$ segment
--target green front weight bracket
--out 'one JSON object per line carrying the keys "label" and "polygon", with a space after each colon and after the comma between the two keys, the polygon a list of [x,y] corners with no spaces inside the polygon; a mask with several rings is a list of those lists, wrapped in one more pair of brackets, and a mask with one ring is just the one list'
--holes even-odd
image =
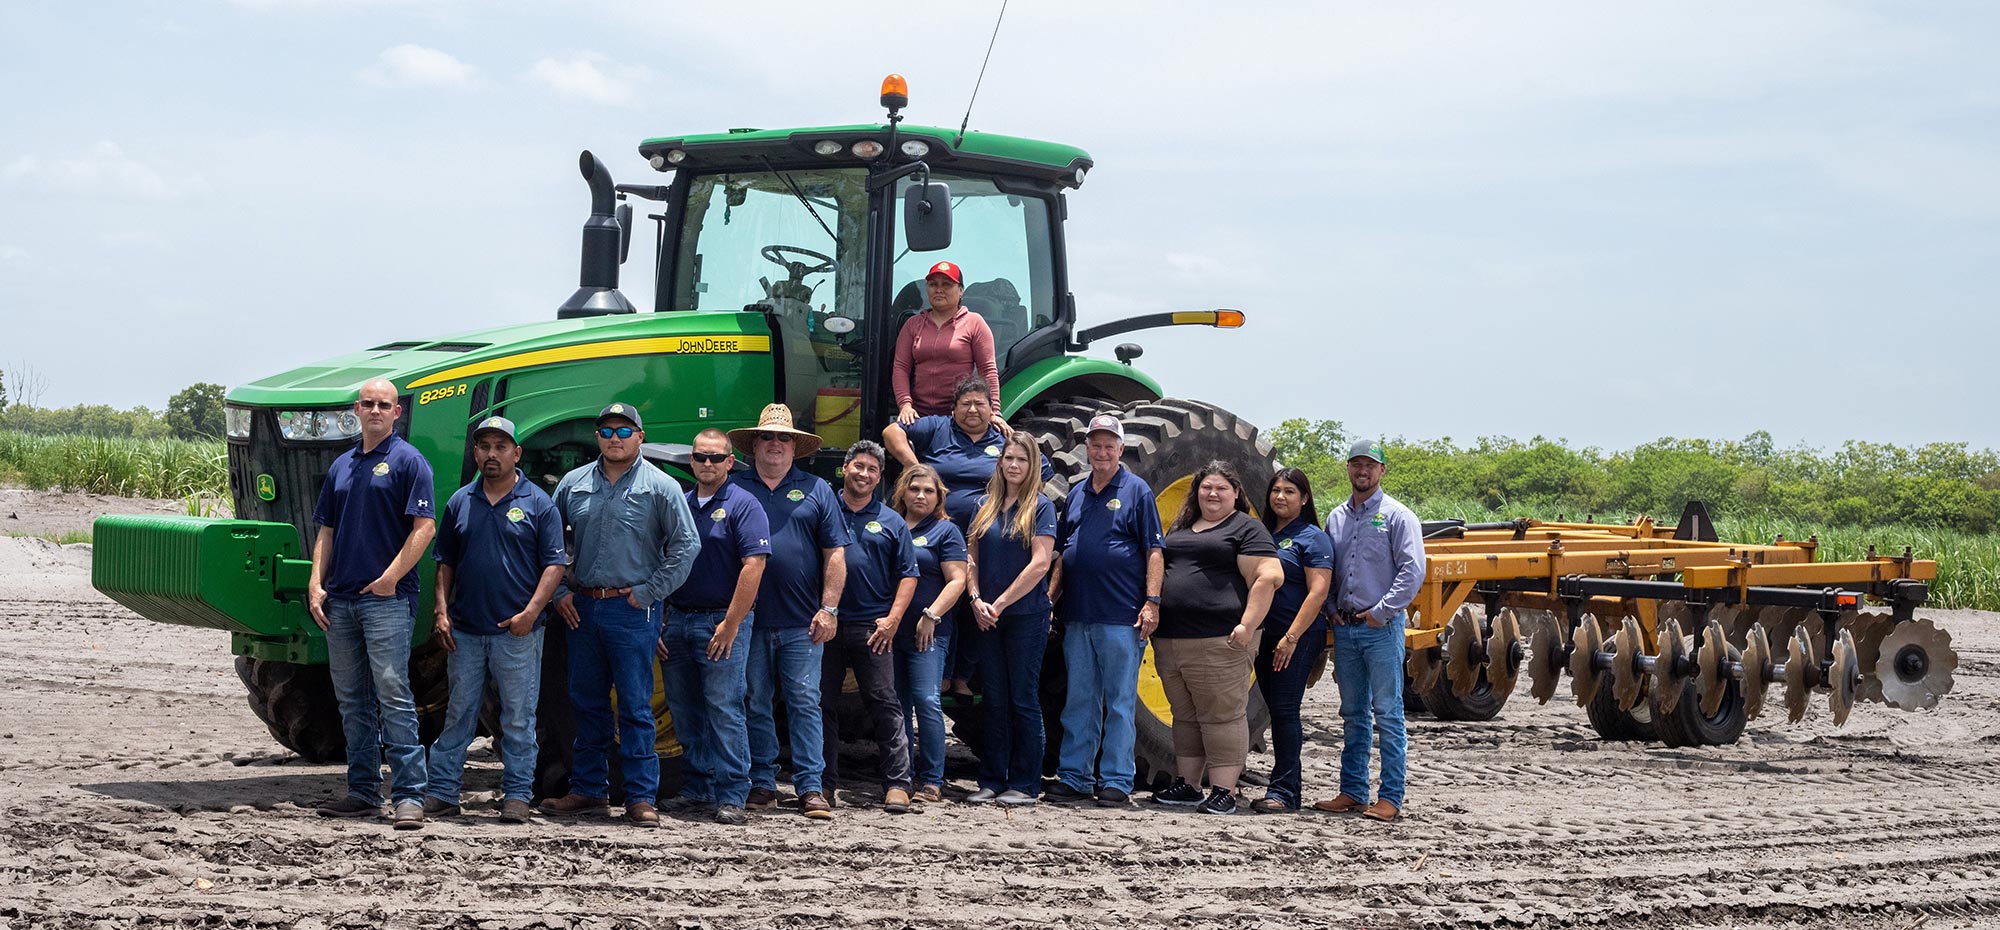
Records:
{"label": "green front weight bracket", "polygon": [[232,653],[308,665],[325,662],[325,637],[311,620],[304,602],[312,563],[301,556],[297,528],[284,523],[175,516],[116,515],[100,517],[93,524],[92,586],[115,601],[154,622],[224,630],[232,634]]}

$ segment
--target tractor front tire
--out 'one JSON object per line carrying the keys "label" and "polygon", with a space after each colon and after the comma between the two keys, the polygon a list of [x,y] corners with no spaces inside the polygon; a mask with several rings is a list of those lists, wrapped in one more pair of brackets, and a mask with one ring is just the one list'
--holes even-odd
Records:
{"label": "tractor front tire", "polygon": [[[299,665],[242,656],[236,658],[236,670],[245,687],[248,704],[279,744],[314,763],[338,763],[346,759],[346,744],[341,715],[327,665]],[[433,644],[413,648],[409,665],[410,684],[418,718],[420,742],[427,747],[441,731],[449,695],[446,652]]]}

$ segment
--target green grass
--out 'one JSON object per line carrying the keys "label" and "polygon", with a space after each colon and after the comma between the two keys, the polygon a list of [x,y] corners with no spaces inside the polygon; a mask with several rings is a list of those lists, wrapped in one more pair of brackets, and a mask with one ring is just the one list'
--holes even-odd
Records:
{"label": "green grass", "polygon": [[[1816,536],[1821,546],[1815,558],[1819,561],[1857,561],[1864,558],[1869,546],[1874,546],[1878,555],[1900,555],[1906,545],[1914,557],[1938,561],[1938,578],[1932,583],[1928,605],[1937,607],[2000,610],[2000,535],[1909,525],[1842,527],[1761,515],[1749,516],[1717,515],[1717,535],[1725,541],[1768,544],[1780,535],[1797,541]],[[1439,500],[1411,504],[1422,519],[1462,519],[1472,522],[1498,521],[1517,518],[1587,520],[1604,523],[1629,523],[1635,515],[1622,513],[1604,514],[1559,513],[1553,508],[1523,508],[1523,512],[1496,513],[1470,501]],[[1655,518],[1667,522],[1679,518],[1677,513]]]}
{"label": "green grass", "polygon": [[27,533],[9,532],[4,535],[13,538],[39,538],[49,540],[59,545],[67,545],[81,543],[91,543],[93,539],[92,531],[88,528],[56,531]]}
{"label": "green grass", "polygon": [[39,490],[79,491],[117,496],[198,500],[205,498],[227,499],[227,469],[223,442],[191,442],[174,439],[136,439],[77,436],[38,436],[0,430],[0,480]]}

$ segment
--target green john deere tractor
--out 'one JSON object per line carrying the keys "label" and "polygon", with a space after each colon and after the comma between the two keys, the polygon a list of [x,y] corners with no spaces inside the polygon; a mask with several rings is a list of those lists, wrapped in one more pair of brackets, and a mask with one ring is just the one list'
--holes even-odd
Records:
{"label": "green john deere tractor", "polygon": [[[947,256],[968,271],[963,303],[986,319],[994,334],[1006,417],[1038,437],[1056,467],[1055,496],[1088,470],[1077,451],[1089,416],[1117,409],[1127,425],[1125,464],[1157,490],[1163,515],[1176,513],[1196,467],[1218,457],[1237,464],[1248,488],[1263,489],[1272,470],[1270,447],[1254,426],[1211,404],[1164,397],[1158,382],[1130,365],[1140,347],[1117,345],[1117,363],[1073,354],[1111,335],[1165,325],[1240,326],[1242,314],[1226,310],[1159,313],[1078,330],[1065,259],[1066,196],[1081,185],[1093,162],[1080,148],[1014,137],[900,125],[905,96],[884,84],[888,123],[659,137],[638,146],[661,184],[619,185],[590,152],[580,156],[593,207],[583,231],[581,286],[550,320],[431,339],[397,339],[237,386],[227,394],[228,465],[236,518],[106,517],[96,522],[95,586],[151,621],[227,629],[252,709],[280,743],[310,760],[342,759],[345,747],[320,633],[304,609],[313,504],[329,464],[359,436],[351,404],[361,383],[381,376],[401,388],[400,434],[431,461],[440,501],[476,474],[466,450],[472,423],[494,414],[518,424],[525,473],[550,489],[562,474],[594,457],[593,417],[613,397],[638,405],[648,427],[647,456],[688,482],[684,444],[703,428],[753,425],[762,406],[780,400],[827,444],[805,467],[834,479],[845,446],[878,434],[896,410],[890,388],[893,347],[902,321],[925,307],[922,279],[931,262]],[[550,625],[541,702],[541,794],[566,790],[570,731],[561,624]],[[633,227],[632,197],[657,203],[655,312],[637,312],[617,288]],[[410,668],[426,742],[440,727],[447,693],[443,655],[419,621]],[[1154,774],[1172,771],[1167,708],[1149,656],[1141,677],[1140,764]],[[1044,682],[1045,705],[1060,709],[1064,680],[1060,648],[1052,642]],[[1055,712],[1048,714],[1050,755],[1060,736]],[[1262,733],[1261,703],[1253,698],[1253,731]],[[432,564],[420,568],[429,605]],[[679,752],[663,726],[662,752]]]}

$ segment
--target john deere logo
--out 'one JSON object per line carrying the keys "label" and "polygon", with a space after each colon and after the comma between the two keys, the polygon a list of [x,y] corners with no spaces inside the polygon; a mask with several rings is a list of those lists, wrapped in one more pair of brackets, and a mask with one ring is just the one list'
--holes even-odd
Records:
{"label": "john deere logo", "polygon": [[989,457],[997,457],[1001,454],[999,446],[989,446],[984,448],[984,454]]}
{"label": "john deere logo", "polygon": [[526,515],[522,508],[516,506],[509,509],[506,514],[507,519],[511,522],[518,523],[522,521]]}
{"label": "john deere logo", "polygon": [[615,403],[609,408],[609,412],[616,414],[622,414],[626,412],[622,404]]}
{"label": "john deere logo", "polygon": [[928,540],[927,536],[916,536],[913,540],[913,545],[917,547],[928,547]]}
{"label": "john deere logo", "polygon": [[390,465],[386,461],[379,462],[373,467],[372,471],[374,475],[380,477],[389,475],[390,469]]}
{"label": "john deere logo", "polygon": [[1380,529],[1384,529],[1386,524],[1386,516],[1380,511],[1372,515],[1370,519],[1370,525],[1375,528]]}
{"label": "john deere logo", "polygon": [[873,534],[879,534],[882,530],[882,524],[878,521],[871,520],[863,527],[867,532]]}
{"label": "john deere logo", "polygon": [[1288,549],[1292,548],[1294,544],[1294,540],[1288,537],[1278,541],[1278,548],[1283,549]]}
{"label": "john deere logo", "polygon": [[727,513],[725,507],[718,507],[710,513],[712,521],[716,522],[720,522],[726,519]]}
{"label": "john deere logo", "polygon": [[482,428],[504,429],[504,423],[500,417],[491,417],[482,426]]}
{"label": "john deere logo", "polygon": [[1121,510],[1122,502],[1119,498],[1113,498],[1106,502],[1106,509],[1113,511]]}
{"label": "john deere logo", "polygon": [[787,493],[786,497],[789,501],[796,502],[802,501],[805,495],[803,491],[799,489],[793,489]]}
{"label": "john deere logo", "polygon": [[274,501],[277,495],[274,477],[268,474],[258,474],[255,479],[255,492],[258,498],[267,502]]}

